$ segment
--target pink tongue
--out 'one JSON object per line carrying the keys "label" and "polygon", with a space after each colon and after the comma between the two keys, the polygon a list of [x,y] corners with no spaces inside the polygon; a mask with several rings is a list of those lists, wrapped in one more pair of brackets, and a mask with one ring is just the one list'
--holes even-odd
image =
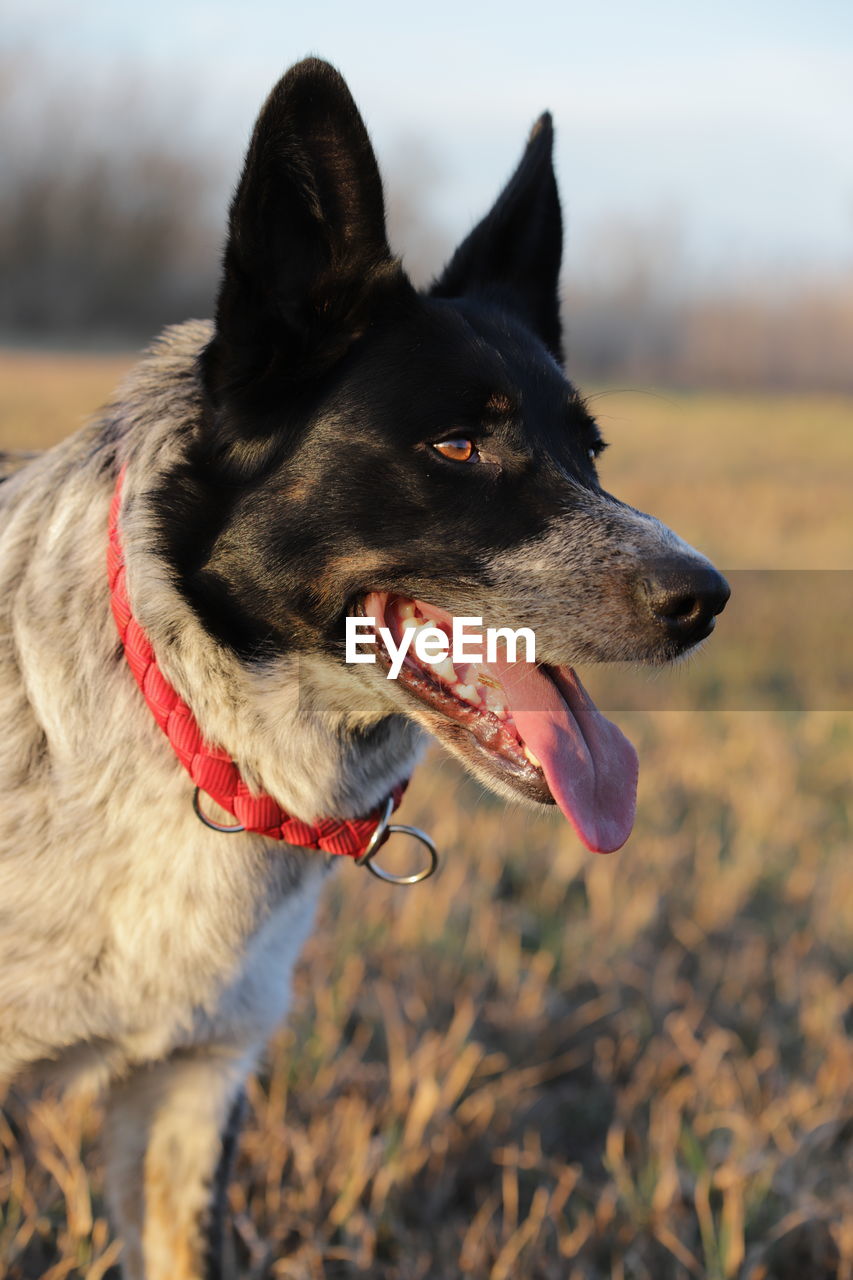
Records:
{"label": "pink tongue", "polygon": [[510,663],[501,658],[489,664],[501,681],[514,722],[525,744],[540,762],[552,795],[590,851],[611,852],[621,847],[630,835],[634,819],[639,760],[633,746],[616,726],[602,716],[571,667],[550,668],[548,676],[533,664]]}

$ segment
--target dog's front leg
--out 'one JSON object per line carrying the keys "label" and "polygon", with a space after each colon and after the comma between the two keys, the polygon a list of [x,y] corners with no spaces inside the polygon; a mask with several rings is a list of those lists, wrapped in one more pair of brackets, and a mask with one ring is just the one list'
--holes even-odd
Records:
{"label": "dog's front leg", "polygon": [[122,1266],[126,1280],[224,1280],[226,1273],[223,1259],[225,1191],[240,1120],[243,1082],[254,1060],[254,1053],[210,1048],[190,1050],[163,1062],[139,1069],[112,1088],[107,1105],[106,1149],[107,1161],[107,1193],[115,1223],[123,1239]]}

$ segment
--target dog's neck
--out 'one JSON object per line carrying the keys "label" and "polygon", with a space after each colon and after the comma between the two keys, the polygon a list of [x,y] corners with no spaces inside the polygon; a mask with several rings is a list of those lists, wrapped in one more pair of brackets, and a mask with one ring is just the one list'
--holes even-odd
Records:
{"label": "dog's neck", "polygon": [[205,739],[223,748],[233,759],[250,788],[272,795],[285,810],[307,822],[331,816],[349,817],[364,814],[382,803],[396,785],[410,776],[420,753],[420,731],[403,717],[383,715],[372,720],[355,721],[345,702],[351,682],[340,676],[328,660],[287,654],[259,663],[246,663],[210,637],[186,602],[165,578],[155,555],[127,555],[128,586],[134,612],[152,644],[162,673],[191,709]]}
{"label": "dog's neck", "polygon": [[195,322],[168,332],[153,355],[161,384],[165,370],[172,373],[168,434],[151,403],[145,361],[124,390],[138,405],[136,429],[120,452],[126,468],[121,522],[130,604],[151,643],[163,674],[192,711],[205,738],[229,752],[249,787],[268,793],[292,814],[308,822],[331,816],[350,817],[366,813],[383,802],[396,785],[410,776],[422,751],[423,733],[403,716],[390,715],[367,695],[354,699],[353,680],[326,657],[292,653],[249,663],[212,638],[175,584],[173,571],[159,552],[155,513],[149,496],[158,478],[177,464],[200,418],[200,390],[194,373],[199,350],[209,336],[209,326]]}

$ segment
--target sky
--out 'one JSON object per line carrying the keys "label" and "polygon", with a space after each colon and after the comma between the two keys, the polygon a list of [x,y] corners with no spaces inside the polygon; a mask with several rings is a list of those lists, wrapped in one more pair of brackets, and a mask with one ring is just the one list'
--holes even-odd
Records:
{"label": "sky", "polygon": [[569,266],[605,269],[612,228],[672,234],[672,247],[700,277],[849,270],[853,264],[853,4],[848,0],[609,0],[512,0],[436,0],[416,6],[377,0],[281,0],[140,0],[133,4],[87,0],[4,0],[0,32],[0,58],[13,61],[25,49],[38,55],[45,94],[61,92],[70,105],[90,87],[127,77],[155,102],[180,103],[186,129],[234,175],[262,98],[288,65],[311,52],[336,62],[350,84],[382,160],[425,143],[435,175],[430,211],[450,235],[459,236],[484,212],[516,162],[531,123],[547,107],[555,114],[557,170],[567,217]]}

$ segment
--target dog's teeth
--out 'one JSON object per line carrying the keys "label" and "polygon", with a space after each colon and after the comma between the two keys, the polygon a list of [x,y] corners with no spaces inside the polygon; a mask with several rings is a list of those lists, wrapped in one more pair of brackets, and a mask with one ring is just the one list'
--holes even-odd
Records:
{"label": "dog's teeth", "polygon": [[[425,631],[434,632],[436,628],[434,623],[430,622],[429,620],[419,619],[413,624],[415,627],[415,634],[412,643],[415,644],[417,640],[418,634]],[[430,642],[434,644],[434,639]]]}
{"label": "dog's teeth", "polygon": [[407,601],[397,606],[398,617],[404,622],[410,619],[415,619],[419,617],[415,604],[411,601]]}
{"label": "dog's teeth", "polygon": [[453,692],[459,699],[467,702],[473,705],[480,705],[480,696],[476,686],[472,685],[457,684],[453,685]]}
{"label": "dog's teeth", "polygon": [[455,684],[457,680],[457,674],[454,668],[452,661],[449,656],[438,663],[433,665],[432,670],[434,674],[451,685]]}
{"label": "dog's teeth", "polygon": [[541,763],[532,751],[525,745],[523,748],[523,753],[530,763],[536,768],[542,769]]}
{"label": "dog's teeth", "polygon": [[501,719],[506,716],[506,702],[500,685],[488,684],[481,676],[478,684],[480,695],[480,700],[491,713]]}
{"label": "dog's teeth", "polygon": [[507,709],[502,692],[499,687],[491,686],[484,688],[481,685],[481,697],[487,709],[500,719],[505,719],[507,715]]}

